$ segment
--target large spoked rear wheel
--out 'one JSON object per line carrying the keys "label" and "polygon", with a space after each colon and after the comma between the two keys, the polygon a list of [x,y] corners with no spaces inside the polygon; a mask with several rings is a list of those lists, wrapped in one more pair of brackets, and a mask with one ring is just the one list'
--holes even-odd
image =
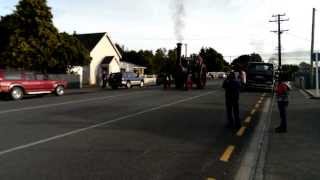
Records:
{"label": "large spoked rear wheel", "polygon": [[64,95],[65,91],[64,93],[64,87],[60,85],[58,86],[57,86],[55,90],[55,94],[56,96],[60,96]]}
{"label": "large spoked rear wheel", "polygon": [[24,93],[22,88],[18,87],[13,87],[10,93],[12,99],[15,100],[21,100],[23,97]]}

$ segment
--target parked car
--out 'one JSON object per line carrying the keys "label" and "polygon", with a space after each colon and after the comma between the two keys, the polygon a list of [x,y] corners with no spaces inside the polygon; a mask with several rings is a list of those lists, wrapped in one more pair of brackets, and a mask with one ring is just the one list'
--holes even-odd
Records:
{"label": "parked car", "polygon": [[59,80],[49,80],[45,75],[33,73],[34,72],[12,71],[0,70],[0,93],[8,95],[15,100],[23,99],[24,95],[29,95],[48,94],[52,93],[58,96],[63,95],[67,86],[67,82]]}
{"label": "parked car", "polygon": [[112,89],[116,89],[120,87],[123,87],[130,88],[133,86],[138,86],[143,87],[144,85],[144,81],[143,77],[139,77],[136,73],[132,72],[121,72],[117,73],[111,73],[109,77],[109,85]]}
{"label": "parked car", "polygon": [[216,77],[215,72],[207,72],[207,79],[215,79],[216,78],[215,75]]}
{"label": "parked car", "polygon": [[226,73],[222,72],[221,71],[218,75],[218,78],[221,79],[226,79],[227,77]]}

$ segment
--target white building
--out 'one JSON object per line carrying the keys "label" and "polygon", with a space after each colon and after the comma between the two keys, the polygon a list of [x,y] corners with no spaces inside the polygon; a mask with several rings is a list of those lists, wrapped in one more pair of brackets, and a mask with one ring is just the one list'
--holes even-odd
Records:
{"label": "white building", "polygon": [[81,77],[83,84],[96,85],[101,83],[102,72],[105,70],[108,74],[116,72],[120,72],[121,66],[120,61],[122,57],[119,51],[111,40],[107,33],[93,33],[89,34],[78,34],[74,36],[79,39],[82,44],[88,49],[90,53],[90,57],[92,58],[90,65],[82,67],[77,67],[72,70],[78,73]]}

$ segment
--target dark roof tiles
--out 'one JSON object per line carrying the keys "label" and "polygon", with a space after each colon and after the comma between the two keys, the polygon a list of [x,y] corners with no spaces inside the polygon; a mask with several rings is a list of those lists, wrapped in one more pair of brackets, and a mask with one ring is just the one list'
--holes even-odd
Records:
{"label": "dark roof tiles", "polygon": [[80,40],[80,41],[89,51],[93,50],[93,49],[98,43],[106,33],[92,33],[88,34],[76,34],[75,37]]}

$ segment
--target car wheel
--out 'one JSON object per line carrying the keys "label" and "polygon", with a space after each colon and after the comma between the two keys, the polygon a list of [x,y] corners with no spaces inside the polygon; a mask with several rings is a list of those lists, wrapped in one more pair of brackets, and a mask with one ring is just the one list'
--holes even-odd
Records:
{"label": "car wheel", "polygon": [[126,86],[129,90],[132,86],[131,85],[131,82],[129,80],[126,84]]}
{"label": "car wheel", "polygon": [[64,95],[64,87],[60,85],[56,87],[55,91],[55,95],[60,96]]}
{"label": "car wheel", "polygon": [[13,87],[10,94],[11,94],[11,98],[14,100],[19,100],[23,98],[24,93],[22,88],[18,87]]}
{"label": "car wheel", "polygon": [[140,88],[144,87],[144,82],[142,80],[140,83]]}

